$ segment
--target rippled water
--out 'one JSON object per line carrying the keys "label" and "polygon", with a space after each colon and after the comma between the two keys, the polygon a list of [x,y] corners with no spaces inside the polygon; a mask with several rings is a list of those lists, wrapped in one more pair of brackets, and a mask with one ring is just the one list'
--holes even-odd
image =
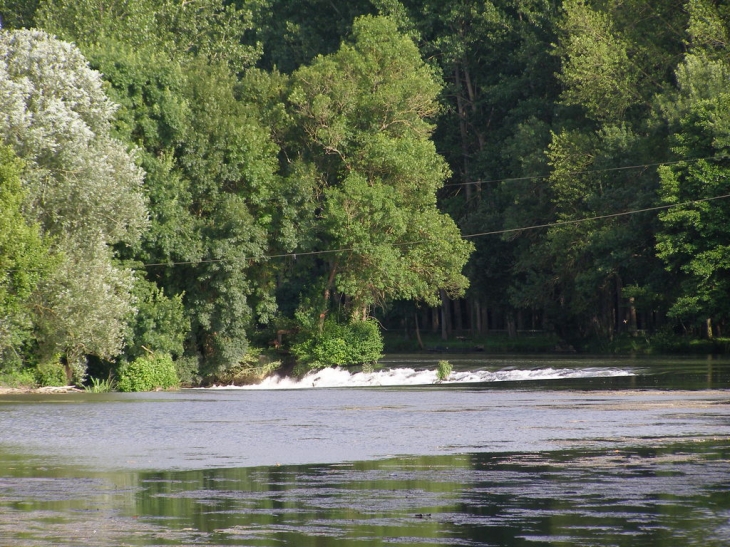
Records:
{"label": "rippled water", "polygon": [[383,369],[367,374],[328,370],[295,383],[273,382],[265,389],[188,390],[175,393],[0,397],[0,546],[83,545],[281,545],[328,546],[404,544],[408,545],[585,546],[726,546],[730,542],[730,362],[716,359],[613,360],[447,357],[456,366],[450,382],[434,383],[437,357],[400,357],[387,359]]}

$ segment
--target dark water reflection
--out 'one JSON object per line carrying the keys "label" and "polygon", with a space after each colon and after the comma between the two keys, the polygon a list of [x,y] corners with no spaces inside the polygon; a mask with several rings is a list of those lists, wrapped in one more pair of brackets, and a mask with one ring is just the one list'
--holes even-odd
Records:
{"label": "dark water reflection", "polygon": [[705,441],[698,443],[604,451],[572,450],[546,454],[477,454],[456,456],[414,457],[336,465],[219,469],[202,471],[86,474],[30,467],[20,461],[1,481],[0,537],[3,545],[288,545],[329,547],[349,545],[446,545],[545,546],[549,545],[686,546],[724,546],[730,544],[730,448],[727,442]]}
{"label": "dark water reflection", "polygon": [[203,545],[336,547],[353,545],[616,546],[730,546],[730,398],[727,362],[691,360],[683,364],[629,365],[640,373],[630,377],[506,383],[498,385],[312,390],[289,392],[187,392],[168,394],[0,398],[0,545],[10,547],[152,545]]}

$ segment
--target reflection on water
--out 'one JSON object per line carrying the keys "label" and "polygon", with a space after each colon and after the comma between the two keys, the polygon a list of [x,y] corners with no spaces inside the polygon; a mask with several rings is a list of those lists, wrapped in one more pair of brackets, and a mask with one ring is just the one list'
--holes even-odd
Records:
{"label": "reflection on water", "polygon": [[[336,547],[353,545],[606,546],[725,546],[730,544],[730,403],[728,361],[682,360],[677,361],[540,359],[529,361],[451,360],[457,373],[492,374],[532,371],[532,379],[405,387],[250,391],[186,391],[175,393],[3,397],[0,401],[0,545],[11,547],[153,545],[203,545]],[[437,357],[419,367],[407,358],[391,364],[421,372],[431,370]],[[554,379],[534,379],[548,369],[564,372]]]}
{"label": "reflection on water", "polygon": [[71,470],[31,468],[20,462],[0,473],[0,540],[6,546],[85,545],[280,545],[328,547],[351,545],[484,545],[507,546],[588,545],[623,546],[726,546],[730,541],[730,445],[725,441],[706,441],[699,443],[605,451],[575,450],[541,454],[475,454],[455,456],[417,457],[336,465],[264,467],[177,472],[78,473]]}

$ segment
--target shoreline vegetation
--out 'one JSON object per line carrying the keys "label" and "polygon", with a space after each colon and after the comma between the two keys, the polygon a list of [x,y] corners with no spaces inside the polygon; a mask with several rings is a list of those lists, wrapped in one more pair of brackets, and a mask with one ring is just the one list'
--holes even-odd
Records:
{"label": "shoreline vegetation", "polygon": [[179,386],[253,382],[277,370],[296,377],[327,366],[372,367],[384,353],[427,351],[433,353],[718,354],[730,351],[730,8],[709,0],[567,0],[446,3],[435,0],[351,0],[335,11],[321,1],[233,0],[0,0],[0,385],[76,386],[92,392],[173,389]]}
{"label": "shoreline vegetation", "polygon": [[[457,336],[445,342],[437,335],[421,334],[419,341],[411,335],[390,333],[384,337],[384,351],[386,355],[417,354],[437,356],[459,354],[468,354],[485,358],[509,355],[521,356],[528,355],[652,356],[687,355],[730,355],[730,338],[717,338],[710,340],[675,337],[668,341],[665,337],[626,336],[618,338],[609,344],[602,343],[586,344],[577,348],[558,339],[555,335],[531,332],[511,338],[505,333],[494,333],[484,336]],[[117,380],[99,381],[92,377],[83,385],[40,385],[37,377],[6,375],[0,378],[0,395],[31,394],[53,394],[120,391],[163,391],[181,388],[255,384],[274,374],[291,377],[301,376],[313,369],[298,369],[290,355],[268,350],[236,367],[231,367],[222,373],[195,381],[181,382],[177,378],[163,382],[142,385],[140,389],[119,389]],[[346,368],[368,370],[377,369],[377,363],[362,365],[342,365]],[[438,369],[447,377],[450,370],[448,361],[440,361]],[[334,363],[327,366],[341,366]]]}

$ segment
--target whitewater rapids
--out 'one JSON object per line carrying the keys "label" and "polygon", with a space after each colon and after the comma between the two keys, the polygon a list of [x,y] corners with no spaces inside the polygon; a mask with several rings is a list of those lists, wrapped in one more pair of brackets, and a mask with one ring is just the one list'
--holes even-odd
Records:
{"label": "whitewater rapids", "polygon": [[405,367],[379,370],[368,372],[352,372],[342,368],[335,367],[312,371],[300,379],[287,377],[272,376],[255,385],[241,386],[217,386],[208,389],[228,389],[269,390],[355,387],[415,386],[434,384],[460,384],[517,381],[532,381],[562,379],[619,377],[636,375],[631,369],[591,367],[587,368],[563,368],[511,369],[495,371],[480,370],[472,371],[453,371],[447,379],[439,382],[436,369],[419,370]]}

